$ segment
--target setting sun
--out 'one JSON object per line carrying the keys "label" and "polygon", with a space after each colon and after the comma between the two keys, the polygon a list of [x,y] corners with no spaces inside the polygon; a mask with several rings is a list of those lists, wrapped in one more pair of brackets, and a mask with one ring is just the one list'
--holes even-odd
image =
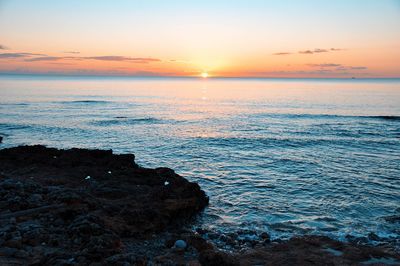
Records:
{"label": "setting sun", "polygon": [[202,72],[201,75],[202,78],[208,78],[208,73],[206,72]]}

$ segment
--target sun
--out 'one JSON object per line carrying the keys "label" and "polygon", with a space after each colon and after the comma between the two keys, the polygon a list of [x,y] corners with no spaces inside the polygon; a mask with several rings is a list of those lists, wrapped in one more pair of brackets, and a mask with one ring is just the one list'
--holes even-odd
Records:
{"label": "sun", "polygon": [[209,76],[207,72],[202,72],[201,75],[202,78],[208,78],[208,76]]}

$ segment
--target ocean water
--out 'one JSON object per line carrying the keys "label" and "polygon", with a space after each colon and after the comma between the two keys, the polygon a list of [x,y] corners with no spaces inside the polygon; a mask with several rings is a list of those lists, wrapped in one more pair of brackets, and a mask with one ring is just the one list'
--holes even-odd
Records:
{"label": "ocean water", "polygon": [[400,241],[400,224],[386,218],[400,215],[400,79],[384,80],[238,79],[138,78],[66,77],[36,76],[4,76],[0,77],[0,135],[5,136],[0,148],[26,144],[41,144],[62,148],[76,147],[110,149],[120,153],[134,153],[138,164],[145,167],[169,167],[190,180],[198,182],[210,197],[210,205],[195,225],[219,232],[235,232],[239,230],[267,231],[275,238],[284,238],[299,234],[322,234],[344,240],[346,235],[366,236],[371,232],[392,241]]}

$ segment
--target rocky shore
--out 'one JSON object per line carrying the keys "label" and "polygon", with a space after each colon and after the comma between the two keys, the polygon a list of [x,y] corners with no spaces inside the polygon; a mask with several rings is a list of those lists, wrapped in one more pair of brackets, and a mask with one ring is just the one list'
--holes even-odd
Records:
{"label": "rocky shore", "polygon": [[208,205],[208,198],[196,183],[191,183],[168,168],[145,169],[134,163],[135,156],[131,154],[116,155],[110,150],[96,150],[76,149],[62,150],[40,146],[22,146],[0,150],[0,265],[205,265],[353,265],[364,264],[369,265],[400,264],[400,255],[389,247],[383,246],[375,247],[351,243],[344,243],[320,236],[308,236],[298,237],[285,241],[272,241],[266,232],[252,239],[241,239],[235,234],[217,237],[233,244],[237,248],[230,252],[220,250],[213,245],[209,232],[201,229],[189,230],[183,225],[187,225]]}

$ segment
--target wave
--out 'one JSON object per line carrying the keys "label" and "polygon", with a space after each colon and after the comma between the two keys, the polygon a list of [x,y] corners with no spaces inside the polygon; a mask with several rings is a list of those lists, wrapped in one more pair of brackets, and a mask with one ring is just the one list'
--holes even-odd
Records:
{"label": "wave", "polygon": [[145,124],[160,124],[168,122],[165,120],[151,117],[147,118],[130,118],[122,116],[117,116],[119,117],[115,117],[115,119],[103,120],[99,120],[90,122],[90,124],[97,126],[103,126],[122,125],[126,125]]}
{"label": "wave", "polygon": [[364,145],[368,144],[370,145],[379,144],[380,148],[382,148],[396,144],[396,141],[392,139],[384,139],[360,138],[356,136],[339,136],[341,137],[334,136],[322,137],[318,136],[308,137],[298,137],[292,136],[282,137],[267,136],[263,137],[195,137],[194,140],[198,145],[211,145],[224,148],[235,147],[242,149],[250,149],[254,151],[257,150],[269,148],[273,149],[278,148],[278,149],[285,148],[297,148],[302,149],[306,147],[327,146],[325,145],[334,146],[345,146],[354,147],[358,145]]}
{"label": "wave", "polygon": [[57,102],[55,103],[68,104],[105,104],[112,103],[112,101],[96,100],[75,100],[73,101],[65,101]]}
{"label": "wave", "polygon": [[[24,124],[5,123],[0,123],[0,129],[5,130],[14,130],[27,129],[31,128],[31,126]],[[2,134],[4,135],[3,132]]]}
{"label": "wave", "polygon": [[385,120],[400,121],[400,116],[390,115],[365,116],[361,115],[360,116],[354,115],[346,115],[324,114],[283,114],[263,113],[257,113],[259,114],[255,114],[255,116],[263,117],[280,118],[305,119],[310,119],[308,118],[317,119],[380,119]]}
{"label": "wave", "polygon": [[27,106],[31,104],[28,103],[1,103],[2,106]]}
{"label": "wave", "polygon": [[364,117],[375,119],[380,119],[387,120],[400,121],[400,116],[366,116]]}

